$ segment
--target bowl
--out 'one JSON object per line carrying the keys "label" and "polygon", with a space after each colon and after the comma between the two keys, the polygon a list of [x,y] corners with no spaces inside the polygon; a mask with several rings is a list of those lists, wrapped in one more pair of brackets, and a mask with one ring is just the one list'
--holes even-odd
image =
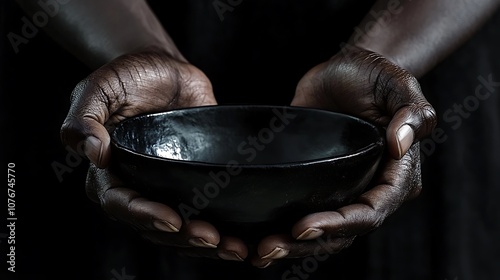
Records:
{"label": "bowl", "polygon": [[301,107],[261,105],[217,105],[178,109],[133,117],[120,122],[111,133],[111,171],[122,177],[130,187],[141,193],[144,197],[167,204],[178,212],[185,222],[195,219],[205,220],[215,225],[222,234],[238,236],[250,242],[269,234],[288,232],[295,221],[310,213],[322,211],[334,210],[353,201],[367,188],[382,158],[385,143],[382,129],[370,123],[348,115],[317,109]]}

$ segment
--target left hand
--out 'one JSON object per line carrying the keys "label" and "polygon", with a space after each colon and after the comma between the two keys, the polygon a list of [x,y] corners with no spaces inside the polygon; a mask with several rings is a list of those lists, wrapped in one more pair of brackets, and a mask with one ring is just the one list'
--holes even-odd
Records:
{"label": "left hand", "polygon": [[354,47],[340,52],[327,61],[318,65],[309,71],[299,82],[291,105],[326,109],[355,116],[380,126],[386,127],[387,153],[369,187],[354,203],[331,211],[310,214],[298,221],[293,227],[290,235],[274,235],[266,237],[258,244],[257,254],[252,261],[253,266],[266,267],[284,258],[297,258],[321,254],[335,254],[350,246],[356,237],[372,231],[379,227],[389,215],[395,211],[406,201],[418,196],[422,187],[420,169],[420,157],[419,140],[429,135],[436,124],[436,113],[424,96],[416,78],[405,70],[378,54],[364,49]]}

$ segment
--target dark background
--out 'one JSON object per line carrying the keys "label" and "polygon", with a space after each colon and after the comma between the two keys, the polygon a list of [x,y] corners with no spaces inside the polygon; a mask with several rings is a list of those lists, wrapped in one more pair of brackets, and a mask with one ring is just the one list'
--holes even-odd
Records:
{"label": "dark background", "polygon": [[[187,279],[231,279],[281,279],[281,275],[291,264],[269,269],[269,274],[240,263],[230,267],[213,262],[179,258],[142,240],[131,230],[106,218],[97,205],[87,199],[84,188],[87,162],[73,158],[59,140],[59,130],[69,105],[69,96],[74,86],[90,72],[83,64],[57,45],[41,30],[15,53],[6,36],[10,32],[20,34],[23,12],[11,1],[2,1],[0,13],[2,41],[0,60],[1,164],[5,171],[9,162],[16,163],[16,278],[10,272],[0,279],[106,279],[133,279]],[[442,144],[427,138],[423,147],[423,192],[417,199],[404,205],[376,231],[355,241],[352,247],[320,264],[318,269],[307,279],[468,279],[475,280],[500,279],[500,119],[498,90],[461,120],[462,124],[455,128],[444,117],[446,111],[474,96],[479,76],[500,82],[500,14],[496,14],[473,38],[421,80],[423,91],[438,111],[439,127],[448,137]],[[220,103],[245,103],[288,104],[298,79],[311,67],[334,54],[370,6],[369,2],[341,1],[335,5],[325,1],[307,4],[302,1],[244,1],[220,21],[210,1],[181,1],[167,5],[160,1],[150,1],[153,8],[166,11],[160,17],[183,53],[210,77]],[[6,227],[0,226],[1,276],[6,270]],[[54,163],[64,165],[71,169],[59,180],[53,168]],[[2,191],[1,212],[6,213],[6,182]]]}

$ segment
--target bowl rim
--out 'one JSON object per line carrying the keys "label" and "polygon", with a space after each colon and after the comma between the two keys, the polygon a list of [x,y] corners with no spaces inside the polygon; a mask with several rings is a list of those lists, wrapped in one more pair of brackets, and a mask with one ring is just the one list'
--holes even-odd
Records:
{"label": "bowl rim", "polygon": [[[337,161],[352,158],[369,152],[375,149],[379,148],[383,150],[386,142],[383,132],[383,128],[360,118],[350,115],[338,112],[317,108],[301,106],[281,105],[242,104],[227,104],[225,105],[205,105],[201,106],[177,108],[166,111],[137,115],[126,119],[115,125],[111,131],[109,131],[110,137],[110,145],[114,148],[127,153],[136,157],[162,161],[162,162],[205,167],[226,167],[232,161],[238,163],[238,167],[251,168],[288,168],[297,166],[301,166],[313,164],[330,163],[333,161]],[[180,111],[209,109],[214,107],[235,108],[290,109],[294,109],[312,111],[317,111],[323,113],[331,114],[354,120],[374,129],[379,137],[378,141],[369,144],[351,153],[347,154],[297,161],[282,163],[256,164],[254,163],[241,163],[234,160],[230,160],[226,163],[218,163],[202,161],[173,159],[137,152],[119,143],[116,139],[116,129],[121,125],[126,122],[132,121],[141,118],[174,113]],[[114,157],[111,154],[111,159]]]}

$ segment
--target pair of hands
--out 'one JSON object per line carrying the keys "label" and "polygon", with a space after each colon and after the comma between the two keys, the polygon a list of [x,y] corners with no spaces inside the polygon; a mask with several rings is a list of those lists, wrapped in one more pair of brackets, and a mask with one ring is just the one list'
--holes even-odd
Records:
{"label": "pair of hands", "polygon": [[[353,115],[387,128],[387,153],[369,189],[352,204],[333,211],[310,214],[298,221],[290,230],[290,234],[269,236],[261,240],[253,253],[239,237],[221,236],[215,227],[204,221],[194,220],[186,224],[171,207],[144,198],[107,170],[110,155],[108,130],[122,120],[139,114],[157,112],[179,108],[217,104],[209,79],[195,66],[159,50],[149,49],[119,57],[95,71],[77,85],[72,94],[71,107],[61,129],[62,142],[76,149],[83,144],[85,154],[90,161],[86,184],[86,190],[90,199],[99,204],[109,217],[132,226],[145,238],[156,244],[172,247],[183,255],[238,261],[249,259],[253,266],[264,268],[282,259],[303,257],[315,254],[327,254],[336,253],[349,246],[356,237],[374,230],[406,201],[417,196],[421,189],[420,165],[418,140],[430,134],[436,123],[435,111],[425,98],[415,77],[380,55],[360,48],[352,48],[336,55],[307,72],[297,85],[296,92],[290,105],[321,108]],[[318,247],[317,237],[322,239],[322,246]]]}

